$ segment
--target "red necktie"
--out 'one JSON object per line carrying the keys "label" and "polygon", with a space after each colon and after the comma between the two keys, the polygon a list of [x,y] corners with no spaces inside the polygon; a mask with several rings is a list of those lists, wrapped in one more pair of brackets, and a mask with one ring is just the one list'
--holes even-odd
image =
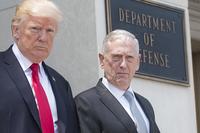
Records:
{"label": "red necktie", "polygon": [[50,108],[47,97],[41,84],[39,80],[38,71],[39,65],[34,63],[35,64],[32,64],[30,68],[31,68],[32,72],[32,83],[35,93],[35,94],[37,101],[39,113],[41,127],[42,129],[42,133],[54,133],[54,129],[53,120]]}

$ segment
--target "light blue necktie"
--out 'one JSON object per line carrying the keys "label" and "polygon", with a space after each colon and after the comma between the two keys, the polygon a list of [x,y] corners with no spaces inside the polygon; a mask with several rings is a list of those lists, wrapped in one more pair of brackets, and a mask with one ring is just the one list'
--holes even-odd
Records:
{"label": "light blue necktie", "polygon": [[128,91],[127,90],[124,94],[125,97],[129,103],[131,112],[133,116],[136,120],[136,124],[138,133],[148,133],[147,128],[147,127],[141,113],[137,107],[135,101],[134,102],[134,97],[132,93]]}

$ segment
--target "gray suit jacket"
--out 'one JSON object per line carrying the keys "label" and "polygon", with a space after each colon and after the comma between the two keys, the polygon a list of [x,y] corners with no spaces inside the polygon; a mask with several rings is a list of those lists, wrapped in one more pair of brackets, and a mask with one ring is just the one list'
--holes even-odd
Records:
{"label": "gray suit jacket", "polygon": [[[32,90],[26,77],[18,61],[15,56],[11,48],[4,52],[0,52],[0,77],[1,75],[0,82],[0,132],[3,133],[42,133],[41,130],[38,111],[36,105]],[[78,133],[78,121],[75,106],[72,95],[70,86],[68,82],[59,74],[54,70],[48,66],[44,62],[43,65],[44,69],[50,81],[55,97],[57,107],[58,117],[58,125],[60,132],[58,133]]]}
{"label": "gray suit jacket", "polygon": [[[76,103],[79,120],[80,123],[81,133],[137,133],[136,127],[134,123],[130,117],[125,110],[117,100],[105,87],[102,83],[100,79],[96,86],[82,93],[75,97],[75,101]],[[160,133],[160,132],[155,121],[155,118],[153,109],[149,101],[140,95],[136,93],[135,92],[136,97],[140,104],[148,119],[150,123],[150,133]]]}

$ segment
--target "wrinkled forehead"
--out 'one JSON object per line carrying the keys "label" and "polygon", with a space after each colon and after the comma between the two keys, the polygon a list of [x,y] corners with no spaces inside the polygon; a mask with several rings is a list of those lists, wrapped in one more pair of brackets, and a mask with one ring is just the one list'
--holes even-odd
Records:
{"label": "wrinkled forehead", "polygon": [[137,42],[133,39],[129,37],[125,37],[127,38],[121,38],[113,40],[108,41],[108,45],[107,43],[108,49],[108,53],[109,51],[112,52],[110,51],[115,52],[113,51],[117,52],[121,51],[134,54],[138,54],[139,53],[138,46]]}

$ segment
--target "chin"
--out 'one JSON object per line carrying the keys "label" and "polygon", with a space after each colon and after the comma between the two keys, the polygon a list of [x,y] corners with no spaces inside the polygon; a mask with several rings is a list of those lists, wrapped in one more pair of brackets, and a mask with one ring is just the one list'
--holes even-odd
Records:
{"label": "chin", "polygon": [[129,86],[131,84],[126,80],[119,80],[118,83],[122,86]]}
{"label": "chin", "polygon": [[34,53],[35,57],[42,59],[46,59],[49,55],[49,53],[47,52],[38,52]]}
{"label": "chin", "polygon": [[48,57],[44,56],[35,56],[34,61],[35,59],[35,63],[39,63],[43,61]]}

